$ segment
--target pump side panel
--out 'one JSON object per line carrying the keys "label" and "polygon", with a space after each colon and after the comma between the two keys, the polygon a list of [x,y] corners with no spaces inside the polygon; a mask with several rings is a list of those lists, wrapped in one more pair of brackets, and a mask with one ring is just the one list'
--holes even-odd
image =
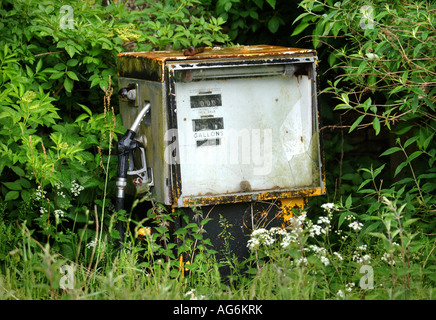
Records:
{"label": "pump side panel", "polygon": [[139,128],[137,136],[137,140],[144,144],[146,151],[147,166],[153,170],[154,181],[154,185],[151,189],[152,194],[156,197],[156,201],[167,205],[171,204],[170,199],[170,195],[168,183],[169,167],[165,160],[168,157],[164,155],[168,150],[167,146],[168,144],[165,140],[168,127],[167,105],[166,98],[164,94],[165,82],[155,82],[151,81],[120,77],[119,80],[120,87],[126,87],[133,84],[137,84],[137,95],[136,102],[130,102],[120,101],[120,111],[124,126],[128,129],[147,100],[151,105],[150,112],[144,119]]}

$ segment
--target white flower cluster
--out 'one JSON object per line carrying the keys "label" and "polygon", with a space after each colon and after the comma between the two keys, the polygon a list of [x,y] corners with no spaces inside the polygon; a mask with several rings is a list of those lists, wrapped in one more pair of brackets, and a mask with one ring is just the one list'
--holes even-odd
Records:
{"label": "white flower cluster", "polygon": [[78,197],[76,196],[80,195],[81,191],[85,190],[84,189],[84,187],[79,184],[74,180],[72,182],[72,186],[70,190],[74,195],[74,196]]}
{"label": "white flower cluster", "polygon": [[326,203],[322,205],[321,204],[321,208],[323,208],[326,212],[330,214],[331,213],[338,210],[338,208],[335,204],[331,203]]}
{"label": "white flower cluster", "polygon": [[365,245],[358,246],[354,252],[352,257],[352,261],[354,261],[360,264],[369,264],[371,261],[371,257],[369,254],[365,254],[364,251],[367,250],[367,245],[363,244]]}
{"label": "white flower cluster", "polygon": [[303,257],[300,258],[296,260],[295,261],[296,266],[302,266],[300,265],[307,266],[308,262],[307,258]]}
{"label": "white flower cluster", "polygon": [[92,248],[96,246],[96,241],[93,240],[89,242],[86,246],[87,250],[88,249]]}
{"label": "white flower cluster", "polygon": [[252,232],[251,237],[248,241],[247,246],[250,249],[258,249],[262,245],[269,247],[273,244],[282,236],[283,238],[280,244],[281,247],[285,247],[289,245],[292,239],[292,236],[286,232],[286,230],[276,227],[274,227],[269,230],[262,228],[257,229]]}
{"label": "white flower cluster", "polygon": [[310,225],[309,233],[310,237],[314,237],[320,235],[326,235],[327,232],[331,230],[330,219],[329,215],[324,217],[319,217],[317,223],[315,224]]}
{"label": "white flower cluster", "polygon": [[66,196],[61,189],[63,188],[63,184],[61,183],[55,182],[55,186],[57,190],[57,194],[59,197],[66,198]]}
{"label": "white flower cluster", "polygon": [[399,248],[400,246],[398,243],[394,242],[392,242],[392,246],[390,252],[385,252],[381,258],[381,260],[387,263],[392,266],[396,264],[396,260],[393,258],[395,257],[394,253],[395,249]]}
{"label": "white flower cluster", "polygon": [[349,227],[355,231],[360,231],[362,229],[363,225],[362,223],[361,223],[357,220],[349,224]]}
{"label": "white flower cluster", "polygon": [[355,283],[349,283],[345,285],[346,289],[344,289],[348,292],[351,292],[354,287],[355,287]]}
{"label": "white flower cluster", "polygon": [[35,200],[39,201],[43,199],[43,198],[47,193],[47,191],[43,191],[41,187],[42,186],[38,186],[37,190],[36,190],[34,195],[35,199]]}
{"label": "white flower cluster", "polygon": [[[316,257],[317,256],[324,265],[327,266],[330,264],[330,261],[327,256],[328,254],[327,249],[323,247],[321,247],[314,245],[310,245],[308,248],[308,250],[312,250],[312,251]],[[339,254],[335,252],[340,260],[342,260],[342,258]]]}
{"label": "white flower cluster", "polygon": [[205,296],[201,295],[199,296],[195,296],[195,289],[192,289],[188,291],[184,294],[185,297],[190,296],[190,300],[201,300],[205,299]]}
{"label": "white flower cluster", "polygon": [[64,211],[60,209],[58,209],[54,211],[55,215],[59,217],[64,217]]}
{"label": "white flower cluster", "polygon": [[389,265],[393,266],[397,263],[396,262],[393,258],[394,257],[392,253],[385,252],[381,258],[381,260],[389,264]]}
{"label": "white flower cluster", "polygon": [[44,214],[48,213],[48,210],[46,208],[42,207],[40,207],[40,217],[43,217]]}

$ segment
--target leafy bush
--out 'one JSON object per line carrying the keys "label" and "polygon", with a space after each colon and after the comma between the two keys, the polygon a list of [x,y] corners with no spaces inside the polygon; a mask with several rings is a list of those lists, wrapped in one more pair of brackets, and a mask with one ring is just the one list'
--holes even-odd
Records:
{"label": "leafy bush", "polygon": [[236,43],[245,44],[265,44],[290,46],[289,29],[292,20],[298,16],[297,3],[291,3],[285,0],[251,0],[247,1],[239,0],[202,0],[203,4],[212,11],[225,22],[224,26],[231,40]]}
{"label": "leafy bush", "polygon": [[[405,298],[410,294],[410,279],[424,277],[430,281],[435,281],[430,274],[434,271],[427,262],[432,259],[435,226],[434,217],[436,202],[434,195],[436,188],[434,163],[436,159],[435,129],[436,125],[434,114],[436,89],[434,85],[435,64],[433,39],[435,35],[434,20],[435,5],[425,1],[417,2],[394,1],[389,3],[382,1],[301,1],[300,5],[304,10],[296,20],[293,35],[298,36],[309,27],[312,31],[312,44],[317,50],[321,59],[320,65],[329,65],[331,69],[324,68],[323,82],[328,85],[322,90],[321,101],[328,117],[334,114],[341,120],[340,125],[330,127],[348,131],[348,138],[357,130],[375,136],[383,135],[388,138],[374,159],[359,157],[352,163],[344,156],[344,152],[353,148],[342,135],[332,135],[334,141],[326,141],[324,150],[329,162],[335,153],[340,153],[340,170],[335,173],[336,177],[346,182],[341,185],[339,207],[344,209],[339,219],[339,226],[350,213],[363,224],[361,237],[374,249],[384,253],[384,259],[390,259],[394,253],[399,255],[392,270],[378,270],[379,274],[392,275],[393,292],[396,284],[403,287],[403,291],[394,293]],[[334,182],[330,180],[328,190],[334,188]],[[391,244],[396,241],[399,246],[397,251]],[[422,260],[415,260],[411,257],[421,256]],[[327,163],[327,177],[329,174],[329,163]],[[417,254],[421,249],[424,256]]]}
{"label": "leafy bush", "polygon": [[2,210],[2,217],[7,220],[27,221],[28,228],[36,228],[57,250],[61,249],[62,254],[70,258],[77,252],[78,240],[86,241],[94,235],[97,221],[94,213],[98,212],[101,229],[110,229],[111,197],[114,193],[117,159],[113,155],[113,143],[124,130],[116,110],[117,101],[113,97],[113,92],[117,92],[116,54],[129,49],[162,49],[167,45],[178,47],[193,45],[208,45],[225,42],[227,38],[221,32],[221,20],[206,16],[196,1],[171,2],[147,1],[143,11],[129,12],[121,1],[104,7],[91,1],[68,1],[61,3],[50,1],[23,0],[19,1],[3,1],[0,5],[0,69],[0,140],[1,144],[0,163]]}

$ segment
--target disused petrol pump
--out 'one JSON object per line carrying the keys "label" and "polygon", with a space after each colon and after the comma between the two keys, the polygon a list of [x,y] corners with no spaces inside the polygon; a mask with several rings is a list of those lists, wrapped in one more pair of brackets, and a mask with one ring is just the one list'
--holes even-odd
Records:
{"label": "disused petrol pump", "polygon": [[256,228],[286,225],[294,207],[303,207],[308,197],[325,193],[318,125],[316,75],[317,56],[314,50],[269,46],[240,46],[226,48],[206,48],[196,51],[158,51],[122,53],[118,55],[118,65],[120,96],[120,111],[124,126],[131,129],[126,145],[140,150],[142,168],[134,168],[124,155],[124,173],[118,181],[119,197],[123,196],[125,185],[129,183],[128,175],[135,179],[135,184],[147,183],[156,200],[172,210],[181,209],[193,216],[192,205],[199,206],[212,220],[206,224],[207,235],[218,252],[223,247],[223,240],[218,236],[222,229],[219,225],[219,215],[227,219],[234,240],[229,244],[235,256],[246,256],[248,235]]}

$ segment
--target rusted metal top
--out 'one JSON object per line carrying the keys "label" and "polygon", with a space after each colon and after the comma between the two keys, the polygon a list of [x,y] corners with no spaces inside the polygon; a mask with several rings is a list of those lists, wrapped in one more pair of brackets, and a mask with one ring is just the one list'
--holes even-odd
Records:
{"label": "rusted metal top", "polygon": [[240,58],[256,58],[282,56],[286,56],[291,57],[312,56],[316,55],[316,51],[312,49],[304,49],[298,48],[263,45],[256,45],[252,46],[243,46],[227,47],[223,48],[219,47],[211,47],[201,48],[198,53],[192,55],[192,52],[180,51],[158,51],[136,52],[128,52],[118,54],[118,76],[151,80],[154,81],[163,81],[163,66],[165,62],[172,61],[216,59],[220,59],[231,58],[235,59]]}
{"label": "rusted metal top", "polygon": [[218,58],[252,57],[257,56],[292,55],[310,53],[315,53],[315,50],[309,49],[263,45],[256,45],[254,46],[243,46],[227,47],[223,48],[219,47],[206,47],[203,51],[193,55],[185,55],[185,51],[159,51],[137,52],[120,53],[117,57],[132,57],[156,60],[163,62],[165,61],[182,60],[190,60]]}

